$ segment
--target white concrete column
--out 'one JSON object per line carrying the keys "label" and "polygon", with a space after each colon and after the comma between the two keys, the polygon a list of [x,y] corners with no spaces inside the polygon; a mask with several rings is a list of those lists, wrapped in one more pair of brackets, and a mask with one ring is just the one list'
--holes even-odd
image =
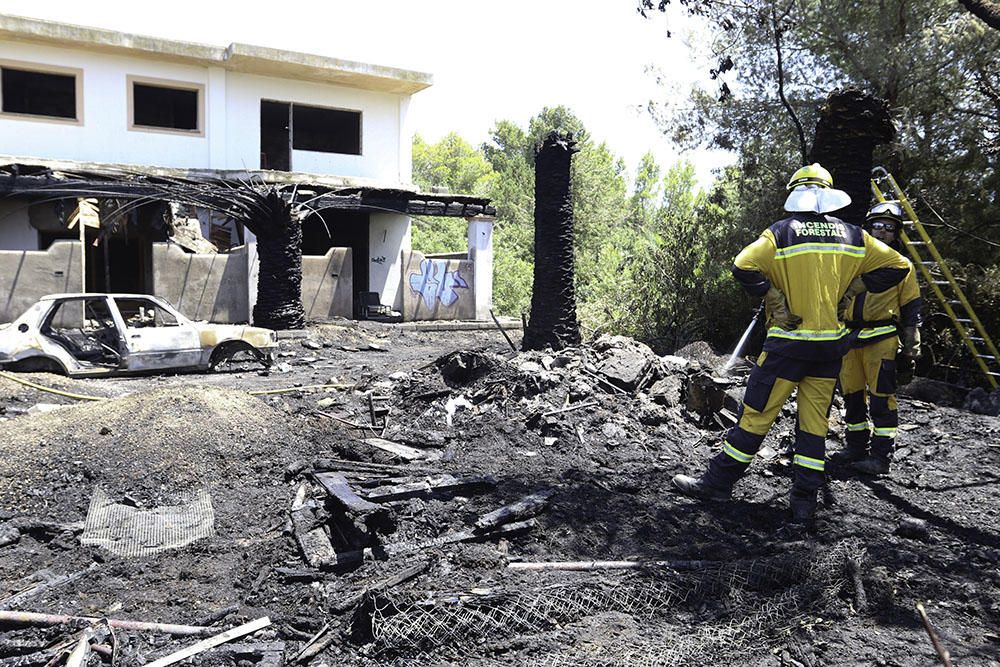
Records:
{"label": "white concrete column", "polygon": [[401,251],[411,249],[411,219],[407,215],[378,213],[370,215],[369,234],[369,256],[367,260],[369,275],[369,290],[380,293],[382,304],[389,305],[395,310],[402,310],[402,293],[400,289],[402,278]]}
{"label": "white concrete column", "polygon": [[209,154],[209,169],[220,169],[233,168],[228,164],[227,147],[227,87],[226,70],[220,67],[208,67],[208,80],[205,92],[205,109],[206,135],[208,140]]}
{"label": "white concrete column", "polygon": [[399,182],[405,184],[412,184],[412,153],[413,131],[409,116],[410,96],[400,96],[398,117],[399,157]]}
{"label": "white concrete column", "polygon": [[494,218],[490,216],[480,216],[468,219],[468,238],[469,258],[474,264],[474,291],[476,320],[490,320],[490,310],[492,306],[493,282],[493,250],[492,237]]}
{"label": "white concrete column", "polygon": [[253,319],[253,309],[256,303],[257,297],[257,289],[259,270],[258,253],[256,237],[250,230],[244,228],[244,240],[246,248],[246,256],[247,265],[246,269],[247,283],[248,306],[247,313],[248,321],[252,323]]}

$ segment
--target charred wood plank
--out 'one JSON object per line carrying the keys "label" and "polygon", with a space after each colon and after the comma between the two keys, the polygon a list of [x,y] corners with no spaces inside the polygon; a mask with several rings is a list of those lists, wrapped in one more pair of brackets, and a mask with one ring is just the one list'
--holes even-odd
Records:
{"label": "charred wood plank", "polygon": [[530,494],[515,502],[488,513],[480,517],[475,524],[476,529],[483,531],[491,530],[501,525],[509,523],[515,520],[535,516],[545,508],[549,499],[556,492],[552,489],[547,489]]}
{"label": "charred wood plank", "polygon": [[344,552],[337,555],[337,565],[343,565],[354,564],[370,560],[394,558],[432,549],[445,545],[463,542],[487,540],[520,533],[533,529],[538,525],[534,518],[523,521],[511,523],[500,527],[493,531],[484,533],[471,529],[465,529],[426,540],[391,544],[385,545],[379,548],[368,548],[357,551]]}
{"label": "charred wood plank", "polygon": [[364,443],[409,461],[422,460],[433,460],[441,457],[437,452],[425,451],[380,438],[368,438],[363,440]]}
{"label": "charred wood plank", "polygon": [[342,613],[351,610],[359,605],[367,594],[374,592],[387,590],[412,579],[426,571],[429,566],[429,562],[423,562],[408,567],[394,575],[368,586],[363,590],[347,596],[331,605],[330,609],[336,613]]}
{"label": "charred wood plank", "polygon": [[363,499],[353,491],[344,476],[333,472],[319,472],[313,474],[318,483],[325,489],[329,496],[335,500],[347,511],[356,514],[366,514],[381,509],[378,505]]}
{"label": "charred wood plank", "polygon": [[461,491],[473,491],[481,488],[492,487],[496,485],[496,481],[490,477],[476,476],[457,478],[449,474],[443,474],[422,480],[403,484],[379,487],[363,493],[364,497],[371,501],[378,502],[387,502],[412,498],[454,493]]}
{"label": "charred wood plank", "polygon": [[207,638],[179,651],[175,652],[146,664],[146,667],[165,667],[203,652],[209,649],[237,638],[253,633],[271,624],[270,619],[265,616]]}
{"label": "charred wood plank", "polygon": [[308,487],[304,482],[299,488],[291,510],[291,520],[295,536],[304,557],[310,566],[318,568],[327,566],[336,562],[336,554],[329,537],[323,526],[323,522],[317,515],[317,509],[311,501],[306,502],[305,498]]}
{"label": "charred wood plank", "polygon": [[0,610],[3,610],[18,606],[26,600],[37,595],[79,579],[96,568],[97,564],[93,563],[85,569],[66,575],[62,575],[40,583],[27,590],[25,590],[0,601]]}

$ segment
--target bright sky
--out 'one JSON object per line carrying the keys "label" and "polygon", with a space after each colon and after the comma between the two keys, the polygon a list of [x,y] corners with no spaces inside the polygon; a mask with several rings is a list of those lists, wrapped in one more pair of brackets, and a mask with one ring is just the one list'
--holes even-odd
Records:
{"label": "bright sky", "polygon": [[[693,78],[703,76],[690,61],[685,45],[676,37],[667,39],[663,17],[645,21],[636,13],[634,0],[508,0],[488,2],[481,0],[287,0],[271,3],[171,0],[167,2],[52,0],[29,3],[22,0],[0,0],[0,12],[220,46],[241,42],[432,73],[435,85],[413,97],[411,116],[414,130],[432,142],[454,130],[475,146],[486,139],[496,120],[508,119],[522,126],[545,106],[566,105],[581,119],[596,141],[605,141],[633,173],[643,152],[652,151],[663,169],[681,157],[643,109],[649,100],[682,95]],[[696,163],[702,184],[710,180],[710,169],[726,162],[724,155],[701,152],[685,156]],[[646,70],[657,67],[674,85],[664,90]]]}

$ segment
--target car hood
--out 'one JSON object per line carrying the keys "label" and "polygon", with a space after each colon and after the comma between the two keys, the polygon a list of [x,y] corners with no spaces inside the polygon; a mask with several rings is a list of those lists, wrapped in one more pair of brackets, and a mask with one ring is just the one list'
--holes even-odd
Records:
{"label": "car hood", "polygon": [[203,322],[195,322],[193,326],[197,328],[202,346],[214,346],[224,341],[241,340],[261,349],[276,347],[276,334],[273,330],[246,325],[234,325],[214,324]]}

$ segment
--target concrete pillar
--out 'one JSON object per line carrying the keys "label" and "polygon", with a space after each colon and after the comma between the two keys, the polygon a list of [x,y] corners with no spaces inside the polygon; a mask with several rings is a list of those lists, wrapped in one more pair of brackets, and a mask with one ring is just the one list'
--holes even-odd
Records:
{"label": "concrete pillar", "polygon": [[259,269],[258,255],[256,237],[249,229],[244,229],[244,237],[246,249],[245,256],[247,264],[246,268],[248,301],[247,306],[248,321],[252,321],[252,313],[257,300],[257,288]]}
{"label": "concrete pillar", "polygon": [[468,226],[468,238],[469,258],[474,264],[474,279],[475,311],[477,320],[490,320],[490,310],[492,306],[493,282],[493,250],[492,237],[494,218],[490,216],[479,216],[469,219]]}
{"label": "concrete pillar", "polygon": [[409,116],[410,96],[402,96],[399,101],[398,114],[398,127],[399,131],[398,140],[398,179],[400,183],[407,184],[412,183],[412,153],[413,131]]}

